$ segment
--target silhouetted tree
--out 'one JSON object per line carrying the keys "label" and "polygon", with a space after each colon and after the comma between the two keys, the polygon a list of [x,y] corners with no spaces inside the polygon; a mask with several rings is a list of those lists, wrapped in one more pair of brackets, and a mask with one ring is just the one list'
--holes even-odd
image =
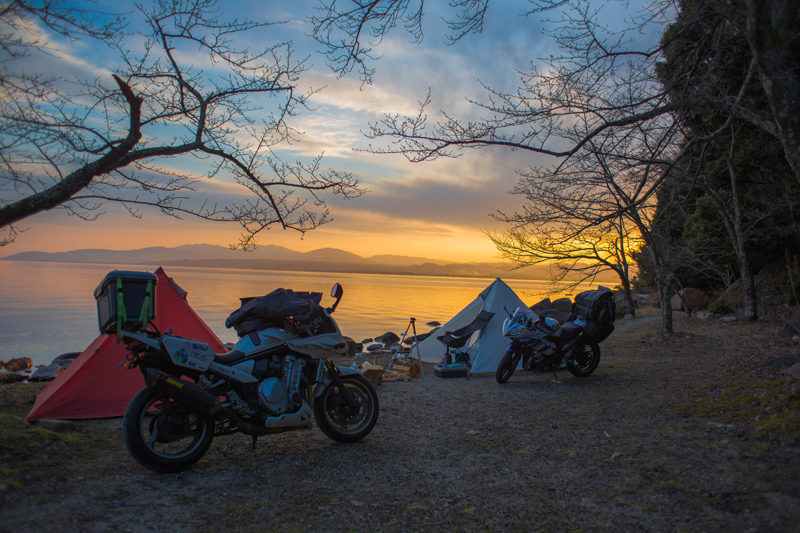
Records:
{"label": "silhouetted tree", "polygon": [[[548,33],[561,51],[522,75],[519,89],[513,93],[489,89],[484,100],[476,103],[486,118],[466,121],[444,113],[445,119],[431,123],[426,108],[431,98],[426,99],[414,116],[388,115],[371,127],[368,138],[385,141],[369,147],[376,153],[403,153],[412,163],[459,155],[462,149],[492,147],[514,149],[560,159],[554,165],[523,174],[521,187],[533,190],[530,183],[562,180],[585,185],[573,188],[574,197],[558,199],[566,206],[585,195],[610,193],[621,200],[602,204],[608,210],[592,216],[595,224],[583,224],[585,237],[608,221],[627,217],[646,244],[644,250],[660,287],[664,334],[672,332],[670,298],[678,257],[672,232],[653,225],[668,214],[666,204],[656,206],[657,193],[667,180],[690,174],[689,155],[698,147],[721,137],[735,119],[746,120],[779,139],[796,177],[800,181],[800,164],[791,163],[800,152],[800,138],[795,133],[800,107],[794,88],[798,78],[798,8],[795,0],[699,0],[745,33],[752,57],[748,75],[735,88],[712,95],[691,91],[691,76],[675,77],[665,84],[657,75],[656,65],[663,56],[663,47],[693,28],[678,28],[663,42],[637,50],[635,35],[675,21],[684,5],[658,1],[629,21],[621,32],[605,27],[587,2],[533,0],[526,14],[555,13]],[[333,50],[348,50],[331,64],[343,74],[355,65],[369,64],[371,47],[363,45],[366,34],[374,45],[401,20],[413,21],[411,29],[420,27],[420,3],[381,1],[363,3],[330,1],[316,22],[317,36],[323,43],[339,43]],[[451,6],[464,8],[452,17],[469,31],[480,31],[489,1],[451,2]],[[714,129],[686,140],[683,129],[685,116],[712,112],[724,117]],[[771,105],[767,114],[744,97],[756,72]],[[574,240],[579,233],[573,227],[558,238],[541,241],[554,244],[553,253],[568,237]],[[680,200],[679,189],[670,189],[669,206]],[[698,66],[704,52],[701,48],[686,72]],[[510,215],[509,221],[519,231],[521,214]],[[575,221],[585,219],[580,207],[574,206]],[[689,98],[675,98],[682,86]],[[714,46],[709,39],[699,46]],[[542,201],[540,193],[530,198]],[[411,31],[415,40],[422,36]]]}
{"label": "silhouetted tree", "polygon": [[[123,18],[74,6],[81,4],[16,0],[0,4],[0,149],[0,226],[8,232],[6,242],[16,237],[20,221],[42,211],[60,207],[82,218],[95,218],[106,201],[122,204],[133,216],[140,216],[140,206],[151,206],[178,218],[186,214],[210,220],[238,222],[243,230],[239,246],[251,247],[260,231],[273,225],[304,232],[330,220],[322,194],[326,192],[352,197],[362,193],[351,173],[322,168],[319,157],[309,162],[289,163],[281,160],[275,150],[295,137],[289,120],[304,107],[309,94],[299,91],[296,85],[306,61],[293,58],[291,41],[255,46],[272,23],[248,19],[228,19],[214,0],[166,0],[136,7],[138,11]],[[93,79],[71,80],[32,68],[44,54],[56,54],[47,38],[55,34],[115,53],[118,61],[115,73]],[[196,158],[209,168],[207,177],[231,180],[241,186],[241,200],[219,205],[209,201],[190,201],[189,194],[199,181],[189,172],[167,166],[176,155]],[[132,28],[134,13],[143,19],[143,27]]]}

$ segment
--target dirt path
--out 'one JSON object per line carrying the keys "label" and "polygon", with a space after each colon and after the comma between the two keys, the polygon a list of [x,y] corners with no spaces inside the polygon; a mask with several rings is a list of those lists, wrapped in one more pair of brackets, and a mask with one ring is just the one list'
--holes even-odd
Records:
{"label": "dirt path", "polygon": [[792,531],[800,519],[800,463],[798,459],[797,382],[789,379],[774,358],[800,355],[797,345],[775,338],[776,324],[747,325],[676,317],[677,336],[667,344],[659,338],[657,317],[620,321],[616,332],[602,345],[603,358],[595,374],[582,380],[560,371],[556,382],[551,374],[517,373],[502,387],[489,375],[442,381],[427,367],[425,379],[385,384],[378,388],[382,409],[378,425],[365,441],[349,445],[335,444],[316,429],[260,439],[255,451],[243,435],[216,439],[206,457],[187,473],[159,476],[136,465],[123,448],[119,420],[78,423],[83,439],[56,461],[40,457],[46,475],[0,493],[0,531],[42,531],[55,526],[64,531],[226,531],[453,530]]}

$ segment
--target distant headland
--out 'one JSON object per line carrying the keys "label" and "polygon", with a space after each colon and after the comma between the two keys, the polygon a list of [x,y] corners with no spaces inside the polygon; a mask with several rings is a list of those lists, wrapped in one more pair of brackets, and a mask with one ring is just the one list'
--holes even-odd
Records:
{"label": "distant headland", "polygon": [[[16,253],[2,258],[2,260],[52,262],[89,263],[117,265],[156,265],[298,271],[461,277],[474,277],[545,280],[553,278],[553,267],[549,265],[538,265],[515,268],[509,263],[498,262],[460,263],[400,255],[378,255],[363,257],[343,250],[332,248],[323,248],[307,252],[301,252],[275,245],[261,246],[252,251],[246,252],[217,245],[199,244],[191,244],[175,247],[152,247],[130,250],[84,249],[62,252],[45,252],[33,251]],[[615,277],[609,273],[597,281],[614,282]]]}

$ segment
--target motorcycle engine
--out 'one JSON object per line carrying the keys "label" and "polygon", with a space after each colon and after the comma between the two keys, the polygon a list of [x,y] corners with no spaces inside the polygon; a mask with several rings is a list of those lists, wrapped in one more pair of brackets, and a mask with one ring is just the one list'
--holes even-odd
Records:
{"label": "motorcycle engine", "polygon": [[270,377],[263,380],[257,385],[257,393],[260,406],[273,415],[278,415],[288,412],[294,412],[300,405],[302,397],[299,390],[300,380],[302,376],[303,360],[292,356],[285,356],[283,362],[283,377]]}
{"label": "motorcycle engine", "polygon": [[259,403],[264,409],[273,414],[281,414],[287,411],[288,405],[288,397],[286,389],[280,378],[274,377],[262,380],[258,385],[257,390]]}

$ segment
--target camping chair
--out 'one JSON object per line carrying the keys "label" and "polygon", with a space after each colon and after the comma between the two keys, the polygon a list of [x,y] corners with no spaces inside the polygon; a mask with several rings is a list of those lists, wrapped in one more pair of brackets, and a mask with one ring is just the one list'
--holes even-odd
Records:
{"label": "camping chair", "polygon": [[495,314],[482,310],[471,323],[452,332],[448,331],[436,338],[446,346],[446,350],[443,361],[443,366],[452,362],[459,363],[469,366],[471,362],[469,354],[470,347],[464,348],[467,342],[475,332],[484,328]]}

